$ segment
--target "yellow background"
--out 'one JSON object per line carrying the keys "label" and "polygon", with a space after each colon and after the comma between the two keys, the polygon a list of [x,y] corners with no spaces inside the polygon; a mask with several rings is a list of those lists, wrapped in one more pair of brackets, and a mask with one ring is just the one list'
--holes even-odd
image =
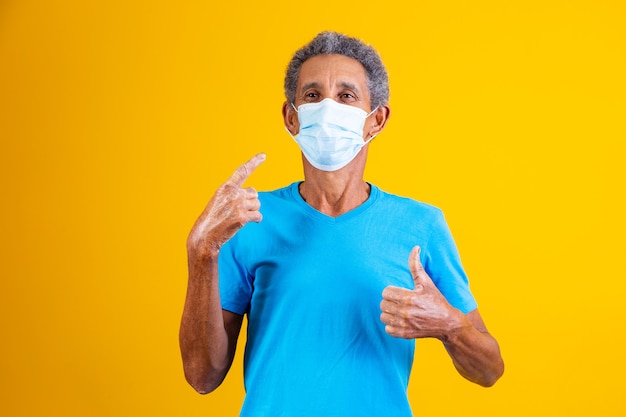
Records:
{"label": "yellow background", "polygon": [[332,29],[365,39],[379,50],[390,72],[392,116],[386,131],[371,144],[366,178],[386,190],[435,204],[445,211],[488,327],[501,344],[507,368],[504,377],[491,390],[474,386],[458,376],[439,342],[419,340],[409,394],[416,416],[625,415],[624,295],[624,166],[626,127],[626,7],[623,1],[414,1],[304,2],[28,1],[0,1],[1,278],[0,285],[0,414],[8,416],[236,416],[243,397],[241,346],[235,364],[223,386],[208,396],[197,395],[184,381],[176,338],[186,284],[185,235],[215,189],[237,166],[259,150],[269,157],[247,184],[265,191],[302,178],[299,150],[283,129],[281,115],[283,71],[292,53],[321,30]]}

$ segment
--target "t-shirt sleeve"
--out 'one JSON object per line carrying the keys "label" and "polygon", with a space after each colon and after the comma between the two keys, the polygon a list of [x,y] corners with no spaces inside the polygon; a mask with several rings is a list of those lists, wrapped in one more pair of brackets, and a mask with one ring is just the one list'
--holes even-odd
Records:
{"label": "t-shirt sleeve", "polygon": [[422,261],[425,269],[435,284],[451,305],[466,314],[477,308],[477,304],[469,288],[468,279],[461,262],[459,253],[443,213],[439,209],[432,225],[432,230],[426,248],[422,248]]}
{"label": "t-shirt sleeve", "polygon": [[252,280],[246,268],[240,262],[237,258],[237,252],[235,240],[236,236],[221,247],[218,262],[219,285],[222,309],[230,311],[234,313],[242,315],[248,312],[252,293]]}

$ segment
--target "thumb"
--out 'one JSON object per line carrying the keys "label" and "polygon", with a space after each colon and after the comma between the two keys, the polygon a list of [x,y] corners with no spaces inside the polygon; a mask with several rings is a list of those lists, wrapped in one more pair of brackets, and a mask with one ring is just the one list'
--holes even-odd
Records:
{"label": "thumb", "polygon": [[416,290],[422,290],[423,286],[425,280],[429,280],[429,278],[421,263],[420,258],[421,249],[419,246],[415,246],[412,250],[409,256],[409,266],[414,282]]}

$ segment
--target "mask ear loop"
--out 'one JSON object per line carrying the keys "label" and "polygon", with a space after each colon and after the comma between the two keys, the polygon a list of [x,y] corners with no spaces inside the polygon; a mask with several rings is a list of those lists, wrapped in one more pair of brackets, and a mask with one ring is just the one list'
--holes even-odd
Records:
{"label": "mask ear loop", "polygon": [[291,138],[295,140],[295,137],[285,125],[284,127],[286,131],[289,135]]}
{"label": "mask ear loop", "polygon": [[[380,105],[373,110],[369,113],[367,115],[365,118],[366,118],[373,114],[379,109]],[[373,134],[364,144],[364,145],[368,143],[372,140],[377,136],[377,134]]]}
{"label": "mask ear loop", "polygon": [[[290,136],[295,140],[295,137],[290,131],[287,127],[288,126],[284,126],[285,128],[285,129],[289,135]],[[299,113],[297,109],[293,103],[294,102],[289,102],[289,103],[292,107],[296,113]]]}

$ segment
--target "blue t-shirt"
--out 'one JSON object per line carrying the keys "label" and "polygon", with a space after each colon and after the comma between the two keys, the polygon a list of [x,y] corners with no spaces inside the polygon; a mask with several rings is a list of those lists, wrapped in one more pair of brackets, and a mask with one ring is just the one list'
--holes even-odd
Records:
{"label": "blue t-shirt", "polygon": [[223,309],[249,316],[244,364],[246,395],[240,416],[296,417],[411,416],[407,390],[414,352],[414,341],[392,337],[385,332],[385,325],[380,321],[382,293],[385,287],[391,285],[412,289],[414,285],[408,265],[409,253],[416,244],[421,247],[421,262],[436,285],[451,304],[466,314],[476,308],[456,247],[441,211],[432,206],[383,192],[372,184],[368,201],[335,219],[317,211],[303,200],[298,191],[298,182],[272,192],[260,192],[262,222],[246,224],[221,250],[219,260],[220,291]]}

